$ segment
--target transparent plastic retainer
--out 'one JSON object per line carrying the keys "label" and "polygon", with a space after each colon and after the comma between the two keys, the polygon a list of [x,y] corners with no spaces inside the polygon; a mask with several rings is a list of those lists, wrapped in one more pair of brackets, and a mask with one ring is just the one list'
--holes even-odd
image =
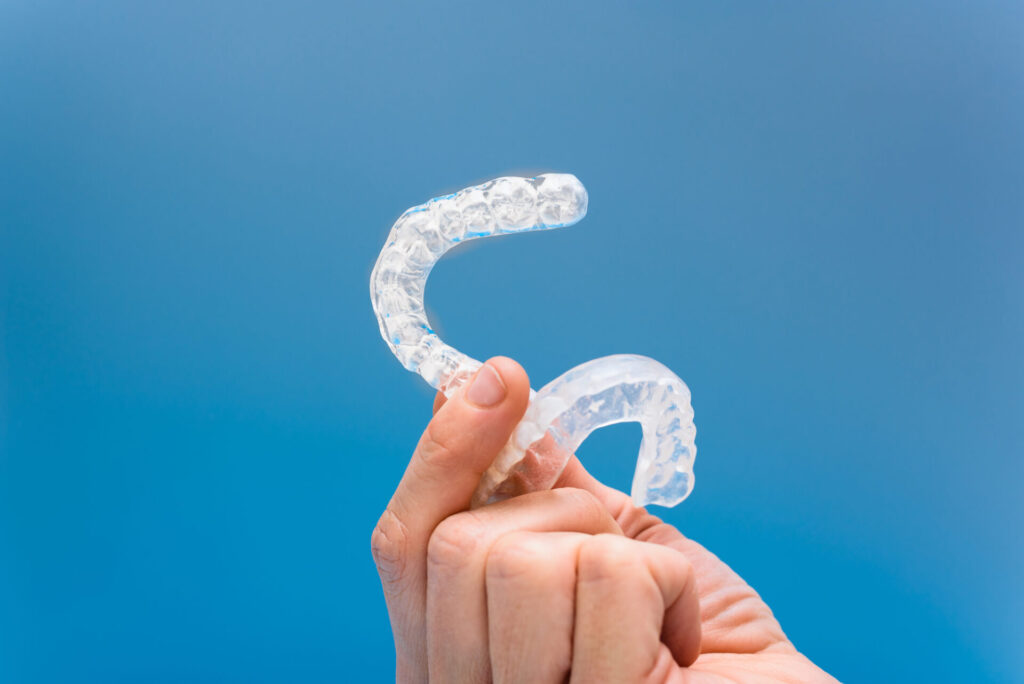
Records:
{"label": "transparent plastic retainer", "polygon": [[[636,355],[612,355],[582,363],[531,394],[529,407],[506,445],[484,475],[470,505],[474,507],[527,491],[551,488],[571,456],[592,431],[604,426],[622,422],[640,422],[643,436],[630,494],[636,505],[674,506],[687,497],[694,487],[695,429],[689,389],[672,371],[652,358]],[[585,217],[589,200],[583,184],[572,174],[544,174],[533,178],[503,177],[429,201],[404,212],[395,223],[372,272],[370,283],[371,298],[382,336],[400,363],[449,397],[472,377],[482,364],[444,343],[429,325],[424,306],[425,283],[432,268],[448,249],[468,239],[570,226]]]}

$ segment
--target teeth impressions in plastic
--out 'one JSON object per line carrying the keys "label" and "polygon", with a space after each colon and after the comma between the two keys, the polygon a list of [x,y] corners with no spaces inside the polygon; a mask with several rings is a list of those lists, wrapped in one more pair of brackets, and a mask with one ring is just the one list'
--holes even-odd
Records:
{"label": "teeth impressions in plastic", "polygon": [[[610,424],[633,421],[641,423],[643,436],[631,491],[635,504],[672,506],[682,501],[692,490],[696,432],[688,387],[670,370],[651,358],[633,355],[611,355],[580,364],[532,394],[526,414],[499,455],[483,477],[471,504],[477,506],[524,491],[548,488],[554,484],[572,454],[593,430]],[[444,343],[429,326],[424,307],[424,288],[431,268],[449,248],[467,239],[569,226],[585,217],[588,201],[586,189],[572,174],[545,174],[533,178],[503,177],[435,199],[405,211],[395,224],[371,274],[370,288],[373,307],[384,339],[406,369],[419,373],[430,385],[451,396],[482,364]]]}

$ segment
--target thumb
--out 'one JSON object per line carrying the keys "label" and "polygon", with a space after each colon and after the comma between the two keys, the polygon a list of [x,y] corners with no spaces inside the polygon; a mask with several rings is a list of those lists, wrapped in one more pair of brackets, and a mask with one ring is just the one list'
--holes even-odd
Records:
{"label": "thumb", "polygon": [[423,435],[395,492],[371,537],[371,548],[378,567],[395,638],[398,675],[399,680],[426,679],[427,648],[426,643],[426,555],[430,536],[440,522],[451,515],[467,508],[472,493],[483,471],[494,458],[524,413],[528,400],[529,382],[524,370],[511,359],[493,358],[481,368],[468,386],[461,389],[439,409]]}
{"label": "thumb", "polygon": [[528,401],[529,381],[524,370],[514,360],[496,356],[482,366],[467,386],[463,387],[437,410],[422,437],[392,499],[391,506],[422,522],[431,530],[440,520],[467,507],[470,495],[481,474],[495,457],[524,413]]}

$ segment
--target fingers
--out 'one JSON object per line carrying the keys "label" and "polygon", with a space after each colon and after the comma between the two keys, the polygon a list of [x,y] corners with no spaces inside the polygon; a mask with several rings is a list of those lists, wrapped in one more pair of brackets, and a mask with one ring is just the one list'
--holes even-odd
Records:
{"label": "fingers", "polygon": [[[452,516],[444,521],[435,529],[428,546],[427,639],[430,681],[488,682],[490,667],[488,645],[488,595],[484,588],[489,553],[496,542],[509,533],[524,530],[543,532],[562,530],[588,534],[619,533],[619,528],[602,504],[586,491],[568,488],[536,492]],[[564,598],[571,608],[574,576],[572,571]]]}
{"label": "fingers", "polygon": [[668,547],[685,556],[700,579],[699,593],[701,608],[702,632],[701,647],[703,653],[755,653],[769,650],[787,652],[795,651],[768,607],[752,588],[714,554],[644,509],[634,506],[630,497],[601,483],[588,473],[578,459],[572,456],[555,486],[580,488],[592,493],[607,507],[626,537],[651,544]]}
{"label": "fingers", "polygon": [[668,681],[680,665],[689,665],[697,658],[700,647],[699,609],[693,571],[683,556],[671,550],[614,535],[600,534],[517,532],[503,536],[493,547],[487,559],[486,584],[490,659],[495,684],[510,682],[563,682],[571,671],[571,682]]}
{"label": "fingers", "polygon": [[587,537],[581,534],[559,533],[515,532],[502,537],[494,546],[487,560],[486,577],[489,652],[494,684],[564,683],[571,666],[576,580],[576,565],[579,548]]}
{"label": "fingers", "polygon": [[397,489],[372,535],[371,546],[382,582],[395,637],[399,679],[426,679],[426,554],[429,537],[439,522],[466,507],[482,473],[495,457],[524,413],[528,401],[529,381],[521,367],[512,360],[499,357],[488,361],[466,386],[440,407],[421,439]]}
{"label": "fingers", "polygon": [[615,681],[656,681],[665,679],[677,663],[686,666],[695,660],[700,650],[700,611],[693,569],[681,554],[670,549],[617,536],[602,535],[586,539],[579,550],[572,666],[572,682]]}

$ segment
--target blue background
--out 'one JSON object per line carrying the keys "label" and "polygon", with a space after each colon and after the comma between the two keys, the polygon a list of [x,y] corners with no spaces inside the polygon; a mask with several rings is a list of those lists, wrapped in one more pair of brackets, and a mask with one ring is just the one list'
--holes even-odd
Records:
{"label": "blue background", "polygon": [[[7,682],[386,681],[393,676],[391,636],[368,546],[370,532],[430,414],[430,392],[398,366],[379,337],[368,301],[368,274],[393,219],[410,205],[497,175],[555,170],[576,173],[591,192],[590,216],[573,229],[466,244],[435,269],[427,299],[442,336],[474,357],[507,354],[523,362],[538,387],[577,363],[610,353],[646,353],[674,369],[692,388],[698,428],[697,490],[666,518],[727,560],[762,593],[799,649],[843,680],[1022,681],[1024,418],[1024,7],[1020,3],[878,2],[854,3],[129,3],[5,2],[0,10],[0,344],[0,680]],[[598,433],[581,449],[584,462],[613,485],[628,487],[640,431],[629,425]]]}

